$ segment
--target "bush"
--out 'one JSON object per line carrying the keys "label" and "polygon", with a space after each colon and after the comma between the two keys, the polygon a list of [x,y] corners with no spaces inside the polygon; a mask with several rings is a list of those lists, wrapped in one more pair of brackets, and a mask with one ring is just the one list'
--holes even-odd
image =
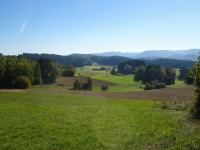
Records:
{"label": "bush", "polygon": [[72,66],[66,66],[66,67],[62,75],[65,77],[74,77],[75,73],[75,68]]}
{"label": "bush", "polygon": [[77,78],[74,82],[73,89],[76,90],[92,90],[92,79],[89,77],[86,78],[82,80],[78,79]]}
{"label": "bush", "polygon": [[92,90],[92,79],[89,77],[87,77],[86,80],[87,81],[82,84],[82,89],[85,90]]}
{"label": "bush", "polygon": [[106,68],[105,67],[101,67],[100,70],[106,70]]}
{"label": "bush", "polygon": [[164,83],[160,82],[159,82],[155,80],[156,81],[147,82],[145,85],[144,90],[158,89],[165,88],[166,86]]}
{"label": "bush", "polygon": [[41,84],[41,79],[40,78],[36,78],[33,80],[33,84],[31,85],[37,85]]}
{"label": "bush", "polygon": [[104,91],[108,90],[108,85],[101,85],[101,90]]}
{"label": "bush", "polygon": [[113,68],[110,73],[112,74],[110,75],[116,75],[117,73],[117,69],[118,68],[114,67]]}
{"label": "bush", "polygon": [[41,69],[41,73],[42,81],[45,85],[46,84],[54,83],[58,74],[58,72],[55,65],[51,60],[47,59],[39,59],[39,64]]}
{"label": "bush", "polygon": [[31,84],[29,79],[27,77],[23,76],[19,76],[15,79],[14,83],[15,81],[15,88],[22,89],[28,89],[26,88],[30,87]]}
{"label": "bush", "polygon": [[81,90],[81,84],[80,80],[76,79],[74,82],[73,87],[74,90]]}

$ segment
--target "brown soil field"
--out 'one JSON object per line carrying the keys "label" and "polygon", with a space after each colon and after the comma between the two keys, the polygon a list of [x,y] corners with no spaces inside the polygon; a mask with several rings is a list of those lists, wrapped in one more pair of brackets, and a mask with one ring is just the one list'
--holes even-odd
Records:
{"label": "brown soil field", "polygon": [[[140,100],[192,100],[193,98],[194,88],[193,86],[189,86],[174,88],[169,88],[153,90],[134,92],[101,92],[87,91],[83,91],[69,90],[73,85],[74,78],[68,77],[63,77],[58,79],[57,83],[60,84],[65,84],[66,88],[56,89],[58,88],[52,89],[45,89],[47,88],[41,89],[30,89],[26,90],[10,89],[4,89],[0,90],[0,92],[22,92],[35,93],[39,93],[44,94],[42,93],[51,94],[61,94],[85,96],[105,97],[108,97],[118,99]],[[93,80],[94,86],[98,86],[102,84],[106,84],[113,85],[113,84],[96,80]]]}
{"label": "brown soil field", "polygon": [[0,92],[26,92],[26,90],[22,89],[0,89]]}
{"label": "brown soil field", "polygon": [[83,92],[77,91],[72,91],[72,95],[73,94],[79,95],[78,94],[90,96],[108,97],[119,99],[123,99],[144,100],[191,100],[193,99],[193,95],[194,87],[192,86],[185,86],[187,87],[173,88],[169,88],[154,90],[143,91],[137,92],[128,92],[124,93],[116,92],[118,93],[106,92],[99,92],[81,91]]}
{"label": "brown soil field", "polygon": [[136,92],[126,92],[122,93],[118,92],[102,92],[86,91],[68,90],[67,87],[65,91],[65,89],[45,89],[31,90],[27,92],[36,93],[40,93],[45,94],[43,93],[50,94],[61,94],[85,96],[104,97],[108,97],[116,99],[140,100],[191,100],[193,99],[193,95],[194,87],[190,86],[186,86],[188,87],[170,88],[168,88],[156,90],[152,90]]}

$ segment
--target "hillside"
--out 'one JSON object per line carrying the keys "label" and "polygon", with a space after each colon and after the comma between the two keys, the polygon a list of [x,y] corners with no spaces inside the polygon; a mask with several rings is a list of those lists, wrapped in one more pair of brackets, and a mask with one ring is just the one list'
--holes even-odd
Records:
{"label": "hillside", "polygon": [[200,52],[200,49],[191,49],[189,50],[149,50],[141,52],[135,53],[136,52],[131,53],[133,52],[110,52],[100,53],[96,53],[93,55],[104,56],[120,56],[132,58],[139,59],[155,59],[162,58],[173,59],[190,60],[197,60],[197,58]]}
{"label": "hillside", "polygon": [[98,56],[97,56],[89,54],[73,54],[65,56],[52,54],[37,54],[25,53],[20,56],[33,60],[37,60],[41,58],[47,58],[52,60],[58,63],[63,64],[68,64],[73,65],[77,67],[81,67],[87,65],[93,65],[91,64],[96,63],[100,65],[104,65],[113,66],[130,58],[125,57],[117,56],[106,57]]}
{"label": "hillside", "polygon": [[[52,54],[36,54],[24,53],[24,54],[20,56],[33,60],[37,60],[41,58],[47,58],[52,60],[60,64],[68,64],[73,65],[77,67],[82,67],[88,65],[96,64],[110,66],[114,66],[131,58],[119,56],[108,56],[110,57],[102,56],[97,56],[89,54],[73,54],[65,56]],[[186,67],[188,68],[192,66],[196,62],[189,60],[172,59],[164,58],[161,58],[157,59],[143,59],[146,64],[158,64],[161,66],[166,67],[179,68]]]}

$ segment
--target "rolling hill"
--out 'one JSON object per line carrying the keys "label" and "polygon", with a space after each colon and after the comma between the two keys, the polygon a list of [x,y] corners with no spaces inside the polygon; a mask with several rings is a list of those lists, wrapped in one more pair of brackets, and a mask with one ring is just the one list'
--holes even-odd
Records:
{"label": "rolling hill", "polygon": [[136,52],[131,53],[133,52],[112,52],[98,53],[94,53],[94,55],[101,56],[109,56],[107,57],[114,56],[119,56],[132,58],[137,59],[158,59],[163,58],[172,59],[189,60],[193,60],[193,61],[197,60],[198,57],[200,52],[200,49],[192,49],[188,50],[149,50],[141,52],[135,53]]}

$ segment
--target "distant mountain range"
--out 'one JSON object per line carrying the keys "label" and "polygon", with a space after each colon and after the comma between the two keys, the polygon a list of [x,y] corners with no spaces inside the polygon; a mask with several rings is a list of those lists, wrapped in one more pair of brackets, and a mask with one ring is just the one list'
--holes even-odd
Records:
{"label": "distant mountain range", "polygon": [[171,59],[190,60],[197,60],[197,59],[200,54],[200,49],[191,49],[189,50],[149,50],[142,52],[124,52],[111,52],[99,53],[95,53],[92,55],[103,56],[108,56],[106,57],[115,56],[119,56],[131,58],[138,59],[158,59],[162,58]]}

